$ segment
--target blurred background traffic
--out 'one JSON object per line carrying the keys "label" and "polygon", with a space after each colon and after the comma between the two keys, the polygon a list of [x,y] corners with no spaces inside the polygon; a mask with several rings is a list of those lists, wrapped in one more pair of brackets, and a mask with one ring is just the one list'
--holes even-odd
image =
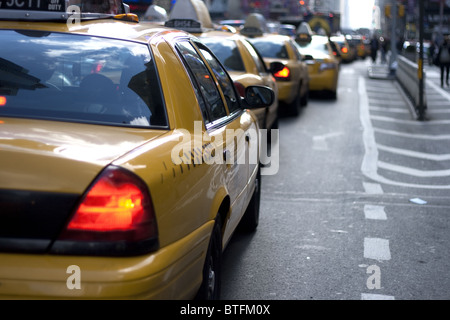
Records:
{"label": "blurred background traffic", "polygon": [[[260,13],[267,19],[270,32],[285,34],[294,36],[296,28],[303,22],[307,22],[315,33],[331,36],[338,35],[344,35],[352,52],[344,52],[346,61],[369,55],[371,39],[375,36],[379,43],[380,57],[384,63],[385,59],[384,53],[390,52],[392,33],[392,24],[395,23],[395,43],[397,52],[412,60],[417,60],[419,43],[419,0],[280,0],[276,1],[262,0],[205,0],[213,22],[231,25],[238,28],[242,27],[247,16],[251,13]],[[433,49],[441,44],[445,36],[449,32],[450,0],[426,0],[424,4],[424,37],[425,57],[431,64]],[[132,12],[138,14],[142,20],[164,19],[164,12],[169,13],[177,0],[128,0]],[[361,49],[363,41],[365,50]]]}

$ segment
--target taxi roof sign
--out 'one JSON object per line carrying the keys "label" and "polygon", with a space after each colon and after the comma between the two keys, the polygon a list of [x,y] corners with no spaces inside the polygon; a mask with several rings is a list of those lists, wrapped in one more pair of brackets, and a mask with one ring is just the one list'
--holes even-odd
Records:
{"label": "taxi roof sign", "polygon": [[297,30],[297,35],[296,40],[302,42],[310,42],[312,39],[313,32],[308,22],[302,22],[299,26]]}
{"label": "taxi roof sign", "polygon": [[205,3],[201,0],[178,0],[173,7],[169,15],[169,21],[167,21],[165,25],[169,27],[175,28],[194,33],[200,33],[204,31],[204,29],[213,29],[213,24],[208,10]]}
{"label": "taxi roof sign", "polygon": [[262,14],[256,13],[252,13],[250,14],[249,14],[244,24],[244,26],[241,30],[240,33],[246,36],[253,37],[261,36],[265,33],[267,32],[267,24],[266,20]]}
{"label": "taxi roof sign", "polygon": [[302,22],[299,26],[297,30],[297,34],[304,34],[311,35],[313,34],[312,30],[310,26],[307,22]]}
{"label": "taxi roof sign", "polygon": [[163,7],[156,5],[153,4],[148,7],[144,15],[144,19],[152,21],[166,21],[168,17],[167,12]]}
{"label": "taxi roof sign", "polygon": [[[81,19],[91,19],[109,17],[121,14],[129,13],[129,7],[120,0],[16,0],[12,1],[0,1],[0,20],[67,20],[75,11],[79,14]],[[71,8],[77,8],[73,11]]]}

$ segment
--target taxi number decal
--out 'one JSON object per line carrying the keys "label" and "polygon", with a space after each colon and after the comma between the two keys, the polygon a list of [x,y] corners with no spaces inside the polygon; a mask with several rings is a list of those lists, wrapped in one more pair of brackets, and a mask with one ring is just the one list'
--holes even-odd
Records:
{"label": "taxi number decal", "polygon": [[0,9],[30,10],[49,11],[54,12],[65,12],[65,0],[5,0],[0,2]]}
{"label": "taxi number decal", "polygon": [[201,24],[197,21],[188,19],[174,19],[167,21],[165,24],[165,26],[173,28],[201,28]]}

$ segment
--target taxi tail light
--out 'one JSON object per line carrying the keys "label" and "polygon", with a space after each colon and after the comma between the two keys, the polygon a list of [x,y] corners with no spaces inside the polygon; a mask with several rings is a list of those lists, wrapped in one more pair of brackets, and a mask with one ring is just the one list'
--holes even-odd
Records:
{"label": "taxi tail light", "polygon": [[283,69],[275,73],[274,76],[277,80],[282,80],[289,81],[291,76],[291,73],[289,68],[285,66]]}
{"label": "taxi tail light", "polygon": [[239,82],[235,81],[234,84],[236,88],[237,91],[241,97],[245,97],[245,86],[243,85]]}
{"label": "taxi tail light", "polygon": [[144,182],[131,172],[115,167],[109,167],[100,175],[86,193],[59,239],[74,241],[114,241],[137,242],[157,237],[157,225],[149,192]]}
{"label": "taxi tail light", "polygon": [[340,50],[344,53],[348,53],[348,49],[345,47],[344,47]]}

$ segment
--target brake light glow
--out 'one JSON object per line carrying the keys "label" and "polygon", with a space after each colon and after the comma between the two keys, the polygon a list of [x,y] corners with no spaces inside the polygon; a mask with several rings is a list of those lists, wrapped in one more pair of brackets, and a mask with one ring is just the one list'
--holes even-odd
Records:
{"label": "brake light glow", "polygon": [[0,96],[0,107],[3,106],[5,106],[7,102],[7,101],[6,97],[2,96]]}
{"label": "brake light glow", "polygon": [[283,79],[288,80],[290,77],[290,71],[288,67],[284,67],[283,69],[274,74],[275,78],[279,79]]}
{"label": "brake light glow", "polygon": [[236,88],[237,91],[241,97],[244,97],[245,95],[245,89],[244,85],[243,85],[240,83],[236,81],[235,83],[234,81],[234,84]]}
{"label": "brake light glow", "polygon": [[347,47],[344,47],[340,50],[344,53],[348,53],[348,51]]}
{"label": "brake light glow", "polygon": [[105,170],[94,183],[84,197],[62,235],[61,239],[68,240],[123,241],[139,241],[157,236],[156,222],[149,193],[143,181],[132,173],[122,169],[112,167]]}

